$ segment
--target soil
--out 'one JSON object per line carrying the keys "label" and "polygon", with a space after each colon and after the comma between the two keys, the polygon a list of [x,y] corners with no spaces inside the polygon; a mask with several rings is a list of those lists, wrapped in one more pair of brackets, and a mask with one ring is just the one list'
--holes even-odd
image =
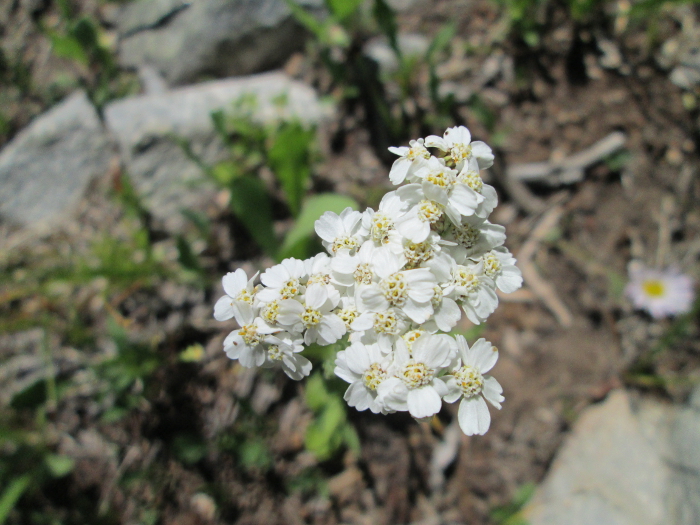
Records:
{"label": "soil", "polygon": [[[683,30],[671,13],[657,23],[655,41],[650,44],[645,24],[618,34],[601,22],[575,23],[553,8],[538,46],[532,49],[514,37],[504,38],[500,14],[492,3],[445,1],[417,4],[400,18],[401,29],[434,35],[442,25],[455,19],[459,41],[473,44],[473,54],[448,56],[443,74],[459,85],[471,86],[491,57],[500,57],[500,69],[481,87],[482,101],[492,118],[490,125],[474,104],[459,104],[452,125],[468,125],[474,137],[495,145],[498,161],[491,171],[501,202],[490,220],[507,226],[507,247],[516,255],[529,243],[536,248],[530,261],[520,261],[550,286],[530,286],[502,299],[482,334],[502,351],[494,373],[506,391],[502,411],[492,411],[492,427],[484,437],[454,437],[456,406],[446,406],[431,423],[419,423],[402,414],[383,416],[347,411],[360,440],[360,451],[346,450],[323,462],[304,450],[304,431],[314,416],[304,401],[303,386],[278,373],[252,372],[229,361],[221,351],[222,341],[233,325],[213,322],[210,311],[221,291],[163,282],[131,288],[100,303],[99,282],[74,290],[78,313],[90,327],[107,330],[107,313],[120,320],[137,342],[156,339],[160,365],[127,416],[105,423],[88,381],[85,391],[66,396],[48,414],[55,450],[79,458],[72,473],[23,498],[9,522],[45,523],[50,515],[66,522],[193,524],[295,524],[496,523],[493,510],[508,505],[522,486],[540,481],[578,414],[617,387],[637,388],[680,401],[700,378],[700,347],[697,318],[657,353],[659,338],[675,326],[674,320],[657,320],[634,310],[621,293],[629,261],[636,258],[652,266],[676,266],[697,277],[700,233],[698,111],[684,108],[683,90],[673,85],[653,57],[660,43]],[[389,171],[376,154],[360,109],[338,116],[335,144],[321,143],[326,156],[315,184],[356,195],[364,205],[376,203],[374,187]],[[518,163],[563,159],[586,148],[615,131],[626,133],[625,156],[603,159],[588,168],[582,181],[564,185],[531,185],[519,193],[503,182],[505,169]],[[116,178],[114,172],[94,185],[80,211],[80,219],[66,232],[22,248],[25,259],[40,250],[51,253],[106,229],[119,236],[125,220],[110,195]],[[238,267],[262,269],[270,262],[237,245],[227,213],[209,210],[218,245],[205,248],[207,269],[218,275]],[[287,67],[322,87],[325,77],[302,57],[295,57]],[[613,40],[623,57],[617,67],[601,67],[600,40]],[[205,358],[199,363],[182,363],[178,353],[195,342],[204,345]],[[11,304],[27,316],[43,308],[34,294]],[[2,355],[8,357],[20,351],[16,336],[7,336]],[[76,375],[90,361],[85,355],[66,368],[65,376]],[[263,443],[262,455],[244,458],[240,447]],[[538,225],[555,213],[560,218],[538,238]],[[570,314],[570,323],[555,312],[554,302]],[[56,348],[71,346],[59,339]]]}

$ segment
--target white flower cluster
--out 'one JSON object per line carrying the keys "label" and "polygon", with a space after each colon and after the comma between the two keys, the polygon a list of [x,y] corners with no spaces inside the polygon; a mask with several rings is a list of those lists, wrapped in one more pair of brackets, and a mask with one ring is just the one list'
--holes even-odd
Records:
{"label": "white flower cluster", "polygon": [[290,378],[298,380],[309,375],[312,365],[302,354],[306,344],[329,345],[347,339],[347,347],[337,353],[335,374],[350,384],[344,399],[356,409],[382,413],[406,411],[419,420],[437,414],[442,403],[460,400],[459,422],[466,435],[485,434],[491,421],[485,399],[498,409],[503,399],[501,385],[487,374],[498,358],[497,349],[481,338],[470,348],[462,336],[447,336],[464,314],[472,323],[480,324],[498,307],[497,289],[508,294],[522,286],[522,276],[504,243],[506,229],[487,220],[498,201],[494,188],[484,183],[479,172],[493,165],[493,152],[484,142],[472,141],[467,127],[448,128],[443,137],[433,136],[410,142],[410,147],[390,148],[398,156],[388,176],[400,188],[385,195],[376,211],[368,208],[363,214],[348,208],[339,215],[327,211],[314,225],[327,251],[307,260],[287,259],[261,273],[259,286],[240,269],[223,277],[225,294],[215,305],[214,318],[223,321],[234,317],[240,326],[223,341],[226,355],[247,367],[280,365]]}

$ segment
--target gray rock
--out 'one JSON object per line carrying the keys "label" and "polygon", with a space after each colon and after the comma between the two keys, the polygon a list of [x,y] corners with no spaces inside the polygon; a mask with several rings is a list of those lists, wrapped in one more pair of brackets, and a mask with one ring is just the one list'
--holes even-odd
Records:
{"label": "gray rock", "polygon": [[649,399],[635,400],[625,391],[612,392],[604,404],[589,408],[579,419],[552,466],[549,474],[523,512],[523,517],[532,525],[659,525],[663,524],[688,525],[700,523],[700,413],[691,406],[679,407]]}
{"label": "gray rock", "polygon": [[84,93],[80,92],[72,95],[44,114],[38,117],[0,152],[0,215],[11,222],[35,228],[55,225],[57,220],[71,209],[81,197],[91,179],[95,176],[105,173],[114,154],[113,149],[94,108]]}
{"label": "gray rock", "polygon": [[[117,139],[126,169],[136,188],[155,217],[161,220],[164,227],[172,231],[179,229],[184,222],[180,210],[184,208],[197,208],[212,197],[215,188],[203,178],[202,170],[186,157],[174,137],[179,137],[188,141],[193,151],[210,165],[225,158],[225,148],[214,132],[210,114],[217,110],[231,110],[234,102],[247,95],[254,95],[257,102],[252,118],[261,122],[269,122],[275,119],[295,117],[309,124],[325,121],[331,114],[332,108],[323,106],[318,100],[314,90],[280,72],[272,72],[251,76],[204,83],[174,90],[159,95],[144,95],[111,103],[105,110],[106,125]],[[280,94],[286,96],[286,104],[279,105]]]}
{"label": "gray rock", "polygon": [[[364,53],[378,63],[381,69],[386,73],[390,73],[396,71],[399,66],[398,58],[385,37],[378,37],[370,40],[364,47]],[[413,33],[403,33],[398,35],[397,40],[398,46],[405,58],[423,58],[427,52],[430,45],[428,38],[422,35]]]}
{"label": "gray rock", "polygon": [[[279,67],[293,52],[302,49],[305,33],[301,26],[293,19],[290,9],[284,0],[141,0],[127,5],[122,14],[118,29],[120,34],[119,59],[122,65],[128,67],[152,66],[160,72],[170,85],[181,85],[206,76],[221,77],[254,73]],[[298,2],[304,6],[320,8],[323,0],[306,0]]]}

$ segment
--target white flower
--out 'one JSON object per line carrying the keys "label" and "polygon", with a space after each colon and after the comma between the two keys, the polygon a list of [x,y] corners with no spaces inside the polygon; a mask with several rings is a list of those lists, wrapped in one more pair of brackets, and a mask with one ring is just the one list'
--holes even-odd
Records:
{"label": "white flower", "polygon": [[326,345],[334,343],[344,335],[346,331],[345,323],[336,315],[330,312],[338,305],[329,296],[324,285],[314,284],[307,288],[304,298],[304,304],[294,299],[281,300],[277,319],[279,324],[289,327],[292,332],[300,332],[305,329],[304,340],[305,344],[317,343],[321,345]]}
{"label": "white flower", "polygon": [[483,375],[493,368],[498,358],[498,350],[482,338],[478,340],[469,348],[463,336],[457,334],[456,339],[460,360],[447,381],[449,393],[444,396],[445,401],[451,403],[462,397],[458,413],[458,419],[460,427],[465,434],[470,436],[475,434],[482,435],[489,429],[491,418],[485,399],[499,410],[504,399],[502,395],[503,389],[495,378]]}
{"label": "white flower", "polygon": [[350,326],[353,333],[350,334],[350,342],[361,341],[365,343],[369,343],[379,341],[393,340],[396,336],[405,333],[409,326],[409,322],[403,312],[397,308],[388,308],[387,310],[376,312],[365,312],[360,314]]}
{"label": "white flower", "polygon": [[329,297],[334,304],[338,304],[340,297],[340,293],[334,285],[330,274],[331,270],[331,263],[332,259],[325,253],[321,252],[315,256],[304,261],[305,266],[308,277],[306,284],[307,288],[314,284],[322,285],[326,290]]}
{"label": "white flower", "polygon": [[396,191],[385,194],[380,203],[379,208],[376,212],[369,207],[362,215],[362,224],[363,230],[368,232],[369,238],[378,245],[386,244],[390,242],[393,236],[399,235],[395,226],[395,222],[403,213],[406,208],[406,204],[396,195]]}
{"label": "white flower", "polygon": [[639,262],[633,261],[629,266],[630,281],[625,289],[625,293],[630,299],[636,308],[646,310],[654,318],[661,318],[685,313],[691,310],[695,297],[692,278],[673,269],[659,270],[648,268]]}
{"label": "white flower", "polygon": [[290,299],[304,293],[304,286],[302,283],[307,275],[304,261],[293,258],[289,258],[284,260],[280,263],[269,268],[260,276],[262,284],[266,287],[258,292],[257,297],[261,302],[268,302],[278,299]]}
{"label": "white flower", "polygon": [[450,362],[453,351],[453,339],[444,334],[436,335],[426,334],[417,339],[412,345],[411,353],[403,339],[397,339],[394,351],[394,360],[390,368],[391,376],[382,382],[377,389],[379,401],[389,409],[400,411],[407,411],[416,419],[429,417],[437,413],[441,407],[441,397],[449,392],[446,385],[437,375],[441,368]]}
{"label": "white flower", "polygon": [[372,262],[375,251],[380,250],[375,245],[373,241],[369,240],[364,242],[358,251],[353,256],[346,250],[342,250],[330,261],[331,273],[334,280],[340,284],[348,287],[361,284],[370,284],[374,279],[374,274],[372,270]]}
{"label": "white flower", "polygon": [[386,412],[377,399],[377,389],[388,376],[387,370],[389,363],[387,356],[391,349],[382,347],[379,343],[365,345],[359,342],[355,342],[345,350],[338,352],[336,359],[335,374],[342,379],[350,384],[343,397],[351,407],[355,407],[359,412],[368,408],[374,413]]}
{"label": "white flower", "polygon": [[498,298],[495,292],[495,282],[485,274],[482,262],[476,263],[468,262],[464,265],[458,265],[451,259],[451,278],[444,290],[444,295],[449,297],[460,303],[468,319],[475,324],[480,324],[498,307]]}
{"label": "white flower", "polygon": [[362,244],[363,239],[360,233],[362,222],[362,214],[348,207],[339,215],[329,211],[324,213],[315,223],[315,231],[322,240],[323,245],[331,254],[335,254],[341,249],[345,249],[352,252]]}
{"label": "white flower", "polygon": [[[421,187],[426,198],[445,206],[446,212],[452,221],[456,223],[460,223],[460,215],[469,216],[474,214],[479,205],[484,199],[480,192],[476,192],[465,182],[458,178],[458,171],[451,169],[445,165],[444,160],[433,157],[416,171],[416,176],[420,178]],[[398,195],[405,200],[406,186],[396,191]]]}
{"label": "white flower", "polygon": [[458,262],[463,263],[469,258],[474,258],[479,257],[492,249],[502,245],[506,238],[504,226],[493,224],[486,220],[476,216],[463,218],[461,224],[454,224],[446,234],[446,238],[456,243],[455,247],[448,247],[447,250]]}
{"label": "white flower", "polygon": [[478,194],[484,198],[476,208],[474,214],[479,217],[484,218],[488,217],[498,203],[498,198],[496,190],[491,186],[483,182],[479,172],[479,165],[476,159],[474,157],[467,162],[463,166],[457,177],[457,181],[466,185]]}
{"label": "white flower", "polygon": [[468,129],[462,126],[447,129],[442,138],[434,135],[429,136],[424,140],[427,147],[435,147],[449,154],[451,159],[458,168],[471,159],[477,160],[480,169],[487,169],[493,165],[494,156],[491,148],[481,141],[471,141],[471,135]]}
{"label": "white flower", "polygon": [[389,178],[392,183],[396,185],[401,184],[405,179],[413,174],[416,168],[420,166],[422,162],[430,158],[430,154],[424,145],[423,139],[409,141],[410,147],[389,147],[389,151],[400,156],[393,164],[389,174]]}
{"label": "white flower", "polygon": [[253,306],[255,292],[255,288],[253,284],[258,274],[257,272],[252,278],[248,280],[246,272],[240,268],[233,272],[227,273],[222,279],[223,287],[226,295],[222,296],[217,302],[214,307],[214,316],[216,320],[221,321],[231,319],[235,314],[236,303],[243,302]]}
{"label": "white flower", "polygon": [[404,263],[403,257],[397,255],[386,249],[375,250],[371,263],[373,273],[378,276],[380,281],[358,287],[357,295],[358,309],[363,312],[368,311],[376,312],[386,310],[390,307],[399,308],[407,316],[416,323],[420,324],[426,321],[433,311],[431,301],[434,294],[435,278],[428,268],[422,268],[400,271]]}
{"label": "white flower", "polygon": [[523,282],[522,274],[519,268],[515,266],[516,260],[505,247],[500,246],[484,254],[481,259],[483,263],[483,270],[485,275],[493,279],[498,289],[505,293],[511,293],[520,288]]}
{"label": "white flower", "polygon": [[286,375],[295,380],[300,380],[309,375],[312,369],[312,363],[298,352],[304,351],[303,341],[301,338],[286,332],[284,332],[274,335],[270,335],[265,338],[266,348],[266,360],[263,367],[272,367],[279,363]]}
{"label": "white flower", "polygon": [[433,333],[438,331],[449,332],[455,327],[461,318],[461,311],[459,306],[451,297],[445,297],[443,289],[438,284],[434,288],[434,295],[431,301],[434,310],[433,315],[421,326],[427,331]]}
{"label": "white flower", "polygon": [[261,317],[256,317],[254,308],[246,303],[240,303],[236,309],[235,318],[241,328],[231,332],[225,339],[223,344],[226,355],[231,359],[238,359],[242,365],[249,368],[263,365],[266,357],[266,352],[263,344],[266,336],[276,332],[280,332],[281,328],[270,327]]}

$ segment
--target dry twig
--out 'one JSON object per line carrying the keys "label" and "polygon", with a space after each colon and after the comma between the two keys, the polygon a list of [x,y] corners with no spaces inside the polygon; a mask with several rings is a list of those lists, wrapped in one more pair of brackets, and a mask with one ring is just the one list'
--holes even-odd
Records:
{"label": "dry twig", "polygon": [[548,211],[534,228],[531,235],[521,248],[518,258],[524,279],[534,294],[540,298],[545,305],[556,318],[560,325],[567,327],[571,326],[573,322],[573,317],[566,305],[559,299],[552,285],[540,276],[532,260],[537,249],[546,236],[558,223],[563,213],[563,206],[557,205]]}

